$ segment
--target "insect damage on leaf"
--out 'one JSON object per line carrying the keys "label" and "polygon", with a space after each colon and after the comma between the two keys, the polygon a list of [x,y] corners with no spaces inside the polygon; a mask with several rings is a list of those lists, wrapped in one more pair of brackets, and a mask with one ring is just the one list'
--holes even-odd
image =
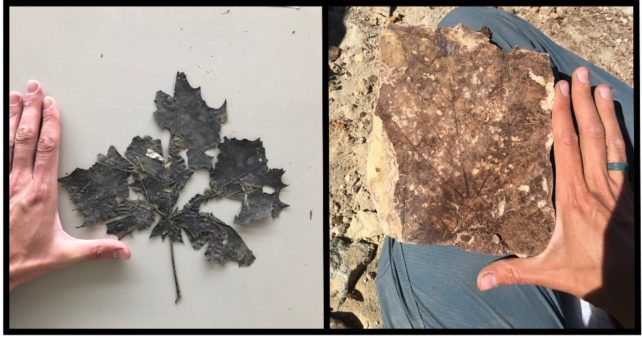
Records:
{"label": "insect damage on leaf", "polygon": [[[280,190],[286,186],[281,179],[284,172],[282,169],[268,169],[264,148],[260,139],[254,141],[230,139],[225,138],[219,147],[220,151],[216,167],[210,171],[210,185],[214,191],[218,192],[224,196],[242,202],[242,207],[239,214],[235,218],[234,223],[239,224],[246,224],[254,220],[262,219],[268,216],[277,217],[282,209],[289,206],[280,201],[279,196]],[[273,193],[262,192],[264,186],[274,189]]]}
{"label": "insect damage on leaf", "polygon": [[154,113],[154,118],[159,126],[170,130],[171,134],[183,138],[187,146],[187,155],[190,168],[196,169],[212,167],[212,157],[204,152],[215,147],[219,144],[221,124],[227,120],[226,101],[217,109],[208,107],[201,97],[200,88],[192,88],[189,84],[184,73],[178,73],[173,97],[161,91],[157,91],[155,102],[158,109]]}
{"label": "insect damage on leaf", "polygon": [[[224,138],[220,143],[221,124],[226,120],[226,102],[218,109],[210,108],[201,97],[199,88],[191,88],[184,73],[178,72],[173,98],[159,90],[155,100],[158,109],[154,113],[155,120],[160,127],[170,130],[168,153],[164,154],[161,140],[146,136],[135,136],[122,156],[112,145],[106,155],[99,154],[97,162],[88,169],[75,169],[70,175],[58,179],[62,186],[67,189],[77,209],[85,218],[79,228],[107,220],[107,233],[116,235],[120,239],[134,231],[152,227],[150,237],[169,238],[176,289],[176,303],[181,296],[174,264],[173,242],[183,243],[183,231],[195,250],[205,247],[205,256],[208,261],[223,264],[229,261],[237,262],[239,266],[249,266],[254,262],[255,256],[235,230],[212,214],[199,211],[200,205],[211,199],[228,198],[242,202],[242,207],[234,222],[243,225],[269,217],[277,217],[283,208],[288,206],[279,199],[280,191],[287,185],[282,182],[283,169],[268,169],[264,146],[259,138],[255,141]],[[180,192],[196,169],[208,169],[210,173],[210,183],[203,193],[194,195],[188,203],[180,208],[176,206]],[[220,151],[215,165],[205,151],[219,147]],[[129,199],[129,189],[139,194],[139,199]],[[187,150],[187,164],[180,154],[181,150]],[[264,192],[264,187],[270,187],[274,192]]]}

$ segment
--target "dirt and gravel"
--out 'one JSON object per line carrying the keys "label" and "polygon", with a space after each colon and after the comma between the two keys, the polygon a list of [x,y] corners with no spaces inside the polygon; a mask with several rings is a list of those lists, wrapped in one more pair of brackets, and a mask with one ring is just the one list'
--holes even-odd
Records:
{"label": "dirt and gravel", "polygon": [[[336,252],[331,252],[334,279],[331,283],[331,328],[379,328],[383,326],[375,285],[377,271],[376,262],[381,252],[383,234],[377,223],[377,215],[365,183],[365,160],[378,79],[378,53],[379,33],[386,24],[392,22],[403,25],[424,25],[434,27],[453,7],[354,7],[331,9],[329,15],[329,66],[331,77],[329,85],[330,195],[330,239],[338,242]],[[559,44],[613,74],[628,84],[633,86],[633,7],[499,7],[500,9],[515,13],[535,26]],[[371,255],[371,250],[376,250],[376,255]]]}

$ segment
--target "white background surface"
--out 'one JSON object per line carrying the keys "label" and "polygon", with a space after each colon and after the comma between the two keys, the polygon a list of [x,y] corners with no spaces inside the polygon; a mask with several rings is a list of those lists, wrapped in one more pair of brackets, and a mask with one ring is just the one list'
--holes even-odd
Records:
{"label": "white background surface", "polygon": [[[131,261],[105,261],[85,263],[57,272],[13,290],[10,295],[10,327],[118,327],[155,328],[178,327],[323,327],[322,151],[321,12],[320,8],[228,8],[193,8],[158,8],[10,8],[10,89],[24,92],[27,80],[36,79],[42,83],[46,94],[56,98],[61,108],[63,130],[59,176],[93,165],[99,152],[105,154],[113,144],[122,154],[134,135],[148,135],[161,139],[166,152],[170,132],[158,128],[153,118],[155,92],[161,90],[172,95],[177,71],[184,71],[191,85],[201,87],[203,97],[210,107],[219,107],[227,98],[228,122],[222,126],[222,136],[263,140],[269,167],[285,169],[284,182],[290,185],[281,192],[281,199],[290,205],[278,218],[241,228],[234,225],[257,258],[252,267],[240,268],[234,264],[208,266],[202,250],[194,251],[188,244],[175,246],[178,273],[183,295],[182,301],[176,306],[168,242],[149,238],[150,228],[123,239],[132,249]],[[107,237],[103,224],[89,228],[75,229],[82,221],[64,189],[60,189],[60,213],[63,226],[71,235],[81,238]],[[241,206],[238,202],[229,201],[222,203],[208,203],[204,208],[230,224]],[[179,201],[179,206],[208,185],[207,171],[200,171],[191,178]]]}

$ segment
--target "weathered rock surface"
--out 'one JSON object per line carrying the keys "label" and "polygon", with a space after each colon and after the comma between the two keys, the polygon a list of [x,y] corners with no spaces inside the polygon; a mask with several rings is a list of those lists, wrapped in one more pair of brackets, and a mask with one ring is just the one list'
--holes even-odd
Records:
{"label": "weathered rock surface", "polygon": [[367,265],[373,260],[377,249],[376,245],[363,241],[353,243],[348,239],[344,237],[333,237],[330,242],[330,285],[331,299],[333,307],[338,308],[352,292],[353,297],[358,297],[359,293],[354,289],[357,282],[366,269]]}
{"label": "weathered rock surface", "polygon": [[405,242],[455,245],[466,250],[496,254],[513,253],[521,256],[538,254],[546,247],[554,226],[553,187],[550,153],[552,138],[550,117],[553,95],[553,77],[548,55],[517,49],[507,53],[489,42],[488,35],[470,31],[462,26],[432,29],[421,27],[390,25],[381,34],[381,70],[379,94],[368,147],[367,182],[380,222],[386,234]]}

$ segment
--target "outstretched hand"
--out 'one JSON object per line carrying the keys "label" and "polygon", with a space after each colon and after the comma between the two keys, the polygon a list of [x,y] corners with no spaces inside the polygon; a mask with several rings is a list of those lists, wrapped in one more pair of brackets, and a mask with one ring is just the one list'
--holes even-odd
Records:
{"label": "outstretched hand", "polygon": [[[634,269],[635,246],[634,239],[634,202],[625,171],[607,170],[607,162],[627,162],[623,137],[616,116],[610,87],[603,85],[598,85],[592,98],[588,69],[581,67],[574,71],[570,92],[568,82],[562,80],[556,84],[552,120],[556,174],[555,183],[556,224],[552,237],[544,252],[535,257],[506,259],[497,261],[480,270],[477,281],[478,288],[483,291],[498,286],[514,284],[536,284],[572,294],[606,310],[625,327],[633,327],[635,322],[634,295],[635,286]],[[571,110],[572,105],[579,131],[579,137],[575,130]]]}
{"label": "outstretched hand", "polygon": [[131,254],[129,248],[123,243],[114,239],[82,240],[71,237],[62,228],[58,212],[58,188],[57,184],[60,134],[60,114],[55,100],[50,97],[43,98],[42,86],[37,81],[29,81],[25,98],[18,92],[10,92],[9,122],[9,176],[9,213],[10,289],[51,271],[83,261],[104,258],[128,259]]}

